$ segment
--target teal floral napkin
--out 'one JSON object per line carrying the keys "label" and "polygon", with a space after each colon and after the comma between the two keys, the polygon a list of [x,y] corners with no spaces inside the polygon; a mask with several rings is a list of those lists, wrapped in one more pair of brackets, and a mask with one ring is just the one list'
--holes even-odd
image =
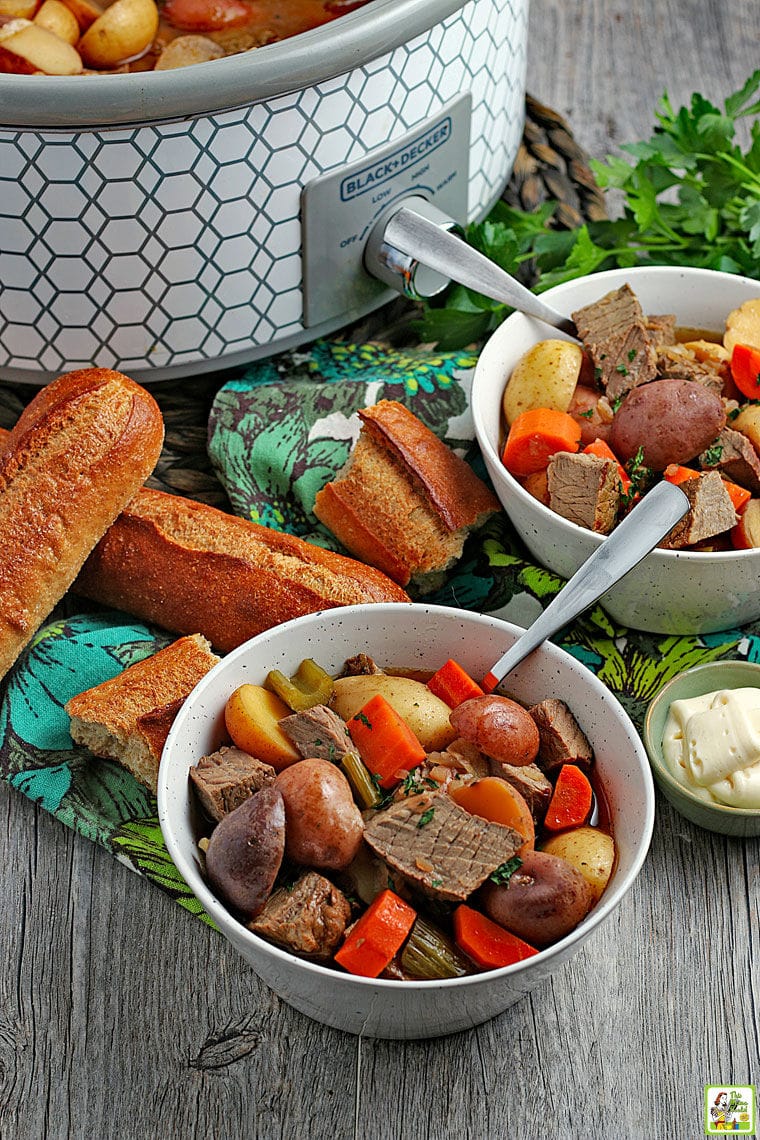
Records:
{"label": "teal floral napkin", "polygon": [[[211,460],[236,514],[339,550],[336,541],[312,514],[315,492],[343,466],[359,429],[354,412],[385,397],[403,402],[484,475],[468,408],[474,358],[468,354],[388,350],[377,345],[322,341],[307,352],[289,353],[248,368],[219,389],[210,412],[208,446]],[[206,917],[170,862],[162,841],[154,797],[115,763],[96,759],[72,743],[63,706],[72,695],[117,674],[122,668],[168,644],[171,635],[116,612],[83,612],[45,625],[0,686],[0,775],[8,784],[154,882],[194,914]],[[564,634],[563,646],[596,673],[619,698],[639,727],[648,701],[667,679],[696,663],[725,657],[760,660],[760,624],[701,637],[643,635],[615,625],[600,607],[595,607]],[[463,558],[438,591],[425,600],[501,615],[526,626],[562,587],[562,580],[534,564],[502,513],[468,541]]]}

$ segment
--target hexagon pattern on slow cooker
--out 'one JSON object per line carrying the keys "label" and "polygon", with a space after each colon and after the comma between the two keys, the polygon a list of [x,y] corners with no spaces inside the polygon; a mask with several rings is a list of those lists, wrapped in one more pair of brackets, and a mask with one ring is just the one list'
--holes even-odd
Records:
{"label": "hexagon pattern on slow cooker", "polygon": [[412,130],[462,91],[471,91],[473,105],[469,193],[469,218],[478,217],[499,193],[516,154],[523,119],[528,0],[474,0],[424,34],[366,65],[310,88],[248,107],[185,121],[80,133],[0,130],[0,369],[17,375],[96,365],[149,375],[152,369],[194,370],[205,361],[221,363],[302,333],[300,192],[305,183]]}

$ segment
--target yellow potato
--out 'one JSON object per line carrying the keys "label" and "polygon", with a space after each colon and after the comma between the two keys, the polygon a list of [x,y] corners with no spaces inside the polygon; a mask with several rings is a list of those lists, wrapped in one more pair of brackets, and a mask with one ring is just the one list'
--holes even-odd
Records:
{"label": "yellow potato", "polygon": [[737,417],[729,422],[728,426],[732,429],[741,432],[749,439],[756,451],[760,452],[760,405],[749,405],[742,409]]}
{"label": "yellow potato", "polygon": [[223,57],[226,53],[222,47],[207,37],[199,35],[184,35],[173,39],[164,49],[156,62],[154,70],[164,70],[178,68]]}
{"label": "yellow potato", "polygon": [[141,55],[153,43],[158,27],[159,17],[157,7],[153,0],[116,0],[92,23],[79,42],[79,49],[86,64],[94,68],[110,68]]}
{"label": "yellow potato", "polygon": [[31,23],[11,36],[3,39],[3,48],[16,55],[39,72],[50,75],[72,75],[82,73],[82,61],[79,54],[72,45],[41,26]]}
{"label": "yellow potato", "polygon": [[538,342],[525,352],[516,365],[508,381],[503,398],[503,410],[508,426],[523,412],[541,407],[567,412],[580,374],[583,355],[578,345],[568,341],[552,339]]}
{"label": "yellow potato", "polygon": [[234,691],[228,700],[225,709],[225,723],[230,736],[237,747],[253,756],[270,764],[278,771],[300,760],[301,756],[279,726],[279,720],[291,714],[292,710],[274,693],[258,685],[244,684]]}
{"label": "yellow potato", "polygon": [[600,898],[606,887],[612,872],[615,860],[615,846],[611,836],[594,827],[584,826],[556,835],[541,845],[543,851],[561,857],[578,869],[591,887],[594,894],[594,902]]}
{"label": "yellow potato", "polygon": [[734,346],[739,343],[760,348],[760,299],[750,299],[731,312],[726,319],[726,328],[723,339],[724,347],[731,353]]}
{"label": "yellow potato", "polygon": [[339,678],[335,682],[332,707],[346,722],[352,717],[376,694],[381,693],[416,736],[426,751],[442,750],[455,738],[456,733],[449,720],[450,708],[429,690],[425,684],[411,678],[381,674]]}
{"label": "yellow potato", "polygon": [[80,33],[79,25],[76,18],[70,9],[60,0],[44,0],[33,21],[72,45],[77,43]]}
{"label": "yellow potato", "polygon": [[0,16],[7,19],[22,18],[32,21],[37,7],[38,0],[0,0]]}
{"label": "yellow potato", "polygon": [[32,26],[32,21],[19,17],[11,20],[5,24],[0,24],[0,43],[11,38],[24,28]]}
{"label": "yellow potato", "polygon": [[76,18],[81,31],[85,31],[91,24],[103,14],[104,8],[94,0],[64,0],[65,4]]}

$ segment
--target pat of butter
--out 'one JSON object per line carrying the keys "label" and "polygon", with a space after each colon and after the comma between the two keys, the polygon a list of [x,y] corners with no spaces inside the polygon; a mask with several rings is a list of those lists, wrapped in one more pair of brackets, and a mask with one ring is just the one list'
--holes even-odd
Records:
{"label": "pat of butter", "polygon": [[694,791],[733,806],[760,807],[760,689],[745,688],[733,690],[721,690],[694,698],[673,702],[670,708],[663,739],[663,753],[671,771]]}

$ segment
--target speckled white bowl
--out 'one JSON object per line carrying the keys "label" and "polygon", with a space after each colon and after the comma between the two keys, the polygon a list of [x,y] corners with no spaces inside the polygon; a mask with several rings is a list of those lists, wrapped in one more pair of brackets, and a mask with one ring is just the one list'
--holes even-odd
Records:
{"label": "speckled white bowl", "polygon": [[[671,634],[694,634],[726,629],[760,618],[760,550],[706,553],[655,550],[600,600],[615,621],[636,629]],[[545,338],[569,339],[537,320],[515,312],[492,334],[478,360],[472,390],[472,407],[477,439],[498,497],[528,549],[541,564],[568,579],[601,543],[602,537],[559,516],[528,493],[505,469],[500,457],[504,435],[501,402],[506,382],[519,358],[533,344]],[[628,282],[639,298],[646,313],[675,313],[679,326],[720,331],[728,312],[749,298],[760,297],[760,281],[696,268],[653,267],[603,272],[564,284],[542,294],[545,300],[566,316]]]}
{"label": "speckled white bowl", "polygon": [[346,658],[362,650],[382,664],[434,669],[451,655],[479,679],[522,631],[496,618],[442,607],[409,604],[381,604],[324,611],[275,627],[233,651],[202,679],[176,718],[163,753],[158,782],[159,817],[167,848],[181,874],[219,928],[266,984],[291,1005],[319,1021],[349,1032],[384,1038],[421,1038],[438,1036],[470,1028],[500,1013],[556,971],[614,911],[634,882],[649,848],[654,818],[654,789],[646,754],[636,730],[620,704],[587,668],[553,644],[545,643],[512,674],[508,687],[518,698],[533,703],[551,695],[561,697],[572,707],[595,749],[599,779],[609,806],[618,855],[613,877],[601,901],[573,933],[531,959],[500,970],[444,982],[399,982],[358,978],[298,959],[254,935],[232,917],[203,881],[197,856],[198,820],[189,792],[188,770],[204,754],[216,749],[224,737],[223,710],[228,696],[243,682],[261,683],[270,669],[278,668],[290,676],[304,657],[312,657],[331,672],[339,672]]}

